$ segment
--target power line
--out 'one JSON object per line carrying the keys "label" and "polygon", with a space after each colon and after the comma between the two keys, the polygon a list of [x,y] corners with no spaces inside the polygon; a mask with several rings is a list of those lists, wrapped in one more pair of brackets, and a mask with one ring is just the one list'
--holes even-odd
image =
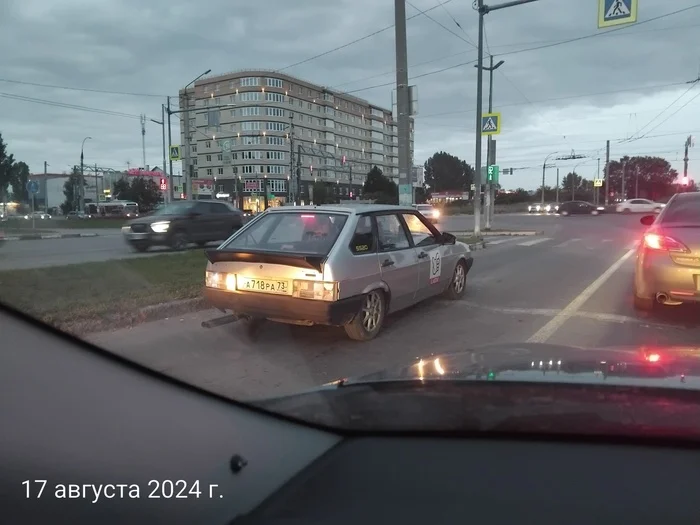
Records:
{"label": "power line", "polygon": [[[432,21],[446,31],[455,36],[459,39],[475,48],[478,47],[474,43],[458,34],[447,27],[440,22],[428,15],[426,12],[419,9],[412,4],[407,0],[406,3],[414,9],[418,11],[427,18]],[[442,6],[444,7],[442,3],[438,7]]]}
{"label": "power line", "polygon": [[9,79],[0,78],[0,82],[21,85],[33,86],[38,87],[56,89],[74,91],[99,93],[104,94],[120,95],[129,96],[146,97],[165,98],[165,95],[149,94],[145,93],[129,92],[116,91],[74,87],[47,84]]}
{"label": "power line", "polygon": [[27,102],[51,106],[88,112],[124,118],[141,119],[140,115],[136,115],[97,108],[93,108],[84,106],[35,98],[0,92],[0,97]]}
{"label": "power line", "polygon": [[700,96],[700,92],[699,92],[689,100],[675,111],[648,131],[646,134],[634,140],[639,140],[644,138],[651,132],[658,128],[683,109],[691,103]]}
{"label": "power line", "polygon": [[[276,70],[278,73],[288,69],[304,64],[346,48],[373,37],[396,26],[392,24],[347,43],[295,63]],[[422,15],[428,12],[438,8],[444,3],[448,3],[453,0],[445,0],[445,1],[424,11],[420,11],[419,13],[406,18],[407,21]]]}

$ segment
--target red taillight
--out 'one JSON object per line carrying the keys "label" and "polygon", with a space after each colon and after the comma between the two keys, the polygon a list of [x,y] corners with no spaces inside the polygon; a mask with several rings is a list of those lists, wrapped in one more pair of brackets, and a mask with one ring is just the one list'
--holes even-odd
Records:
{"label": "red taillight", "polygon": [[683,244],[672,237],[656,233],[646,233],[644,236],[644,246],[649,249],[662,251],[675,252],[689,252],[690,250]]}
{"label": "red taillight", "polygon": [[655,353],[651,353],[653,354],[648,354],[646,357],[647,361],[652,362],[658,362],[660,359],[660,355]]}

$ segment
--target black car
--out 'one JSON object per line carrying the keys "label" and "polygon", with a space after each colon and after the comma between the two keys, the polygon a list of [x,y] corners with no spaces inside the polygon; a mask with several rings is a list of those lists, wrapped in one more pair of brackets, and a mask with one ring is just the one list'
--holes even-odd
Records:
{"label": "black car", "polygon": [[596,206],[590,203],[583,201],[569,201],[561,204],[559,207],[558,213],[563,216],[576,215],[598,215],[604,212],[605,208],[602,206]]}
{"label": "black car", "polygon": [[143,252],[152,246],[168,246],[175,249],[185,249],[190,242],[202,246],[210,242],[227,240],[236,230],[241,228],[244,222],[244,213],[227,202],[210,200],[188,201],[184,200],[171,203],[158,209],[146,216],[129,221],[122,229],[125,240],[137,251]]}

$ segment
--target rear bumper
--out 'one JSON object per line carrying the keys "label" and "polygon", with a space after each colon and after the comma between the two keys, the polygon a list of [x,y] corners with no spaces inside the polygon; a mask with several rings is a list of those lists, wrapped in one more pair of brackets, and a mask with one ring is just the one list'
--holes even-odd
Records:
{"label": "rear bumper", "polygon": [[265,318],[293,322],[306,322],[316,324],[335,326],[341,326],[350,322],[360,310],[365,295],[356,296],[333,302],[312,300],[250,292],[232,292],[205,287],[204,292],[205,300],[214,307],[253,317]]}
{"label": "rear bumper", "polygon": [[672,301],[687,302],[700,302],[700,268],[676,264],[669,255],[664,253],[654,253],[643,250],[638,253],[635,265],[635,292],[638,297],[644,299],[655,299],[657,293],[665,293]]}

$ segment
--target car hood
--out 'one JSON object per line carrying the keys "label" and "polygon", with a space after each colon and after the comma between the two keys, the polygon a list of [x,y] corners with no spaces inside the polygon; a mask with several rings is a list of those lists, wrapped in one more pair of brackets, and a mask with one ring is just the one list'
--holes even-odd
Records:
{"label": "car hood", "polygon": [[628,386],[647,386],[700,389],[700,346],[626,346],[595,348],[526,343],[490,346],[451,354],[439,354],[419,356],[411,362],[357,377],[340,378],[321,387],[337,388],[346,385],[398,381],[447,381],[510,381],[540,383],[551,382],[601,384]]}
{"label": "car hood", "polygon": [[180,215],[147,215],[145,216],[141,216],[130,220],[126,222],[126,225],[139,224],[152,224],[156,222],[170,221],[183,217]]}

